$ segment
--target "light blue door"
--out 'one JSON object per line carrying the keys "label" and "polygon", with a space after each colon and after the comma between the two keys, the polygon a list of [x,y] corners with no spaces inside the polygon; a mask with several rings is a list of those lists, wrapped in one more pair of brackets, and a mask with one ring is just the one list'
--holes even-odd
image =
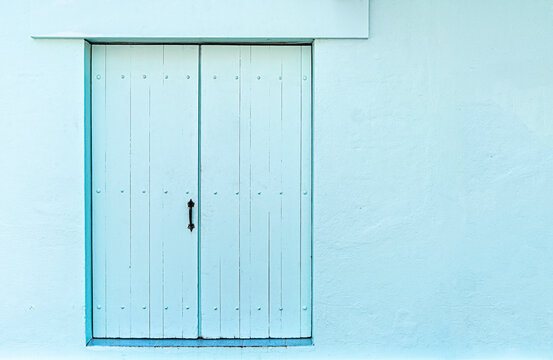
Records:
{"label": "light blue door", "polygon": [[311,46],[201,46],[201,321],[201,335],[206,338],[294,338],[311,336]]}
{"label": "light blue door", "polygon": [[93,45],[92,70],[93,296],[93,337],[100,338],[294,338],[311,337],[311,47],[303,46]]}
{"label": "light blue door", "polygon": [[[188,200],[198,198],[198,46],[156,45],[130,46],[114,46],[94,45],[92,59],[92,90],[93,276],[93,337],[102,338],[196,338],[198,333],[197,252],[197,231],[188,230]],[[197,212],[195,206],[192,220],[196,222]]]}

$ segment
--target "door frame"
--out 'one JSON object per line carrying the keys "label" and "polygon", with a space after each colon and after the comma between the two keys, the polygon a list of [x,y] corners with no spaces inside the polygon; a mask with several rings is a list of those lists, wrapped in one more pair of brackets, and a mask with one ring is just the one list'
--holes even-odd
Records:
{"label": "door frame", "polygon": [[[84,208],[85,280],[85,346],[92,346],[178,347],[243,347],[308,346],[313,345],[314,320],[313,282],[314,284],[313,257],[314,171],[314,101],[315,95],[314,91],[315,77],[314,70],[315,44],[312,38],[306,41],[268,42],[149,42],[91,42],[85,39],[83,43],[84,123]],[[93,235],[92,230],[92,144],[91,138],[92,115],[91,111],[92,99],[91,91],[92,71],[92,45],[216,45],[279,46],[311,46],[311,117],[310,136],[311,140],[310,149],[311,154],[310,175],[311,207],[310,236],[311,258],[311,336],[303,338],[224,339],[130,339],[108,338],[94,338],[92,330],[92,270]],[[201,243],[200,203],[201,193],[201,176],[200,172],[201,156],[201,92],[198,96],[198,216],[197,224],[198,230],[198,249]],[[199,75],[198,86],[201,87],[201,64],[199,64]],[[202,263],[198,262],[198,277]],[[198,317],[198,329],[201,325],[201,319]],[[200,262],[200,252],[198,258]]]}

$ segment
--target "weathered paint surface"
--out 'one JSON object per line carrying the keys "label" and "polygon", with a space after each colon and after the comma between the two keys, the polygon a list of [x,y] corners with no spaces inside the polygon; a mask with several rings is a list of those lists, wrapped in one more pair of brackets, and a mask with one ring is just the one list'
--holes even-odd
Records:
{"label": "weathered paint surface", "polygon": [[0,152],[2,201],[0,207],[0,289],[0,357],[137,358],[237,358],[326,357],[333,356],[385,358],[415,357],[450,358],[552,357],[553,353],[552,229],[553,197],[553,71],[553,9],[550,0],[466,2],[375,0],[371,2],[371,37],[367,40],[319,40],[314,45],[314,299],[313,346],[288,348],[85,348],[84,123],[83,42],[79,40],[32,41],[28,29],[29,4],[25,2],[0,3],[2,41],[0,107]]}

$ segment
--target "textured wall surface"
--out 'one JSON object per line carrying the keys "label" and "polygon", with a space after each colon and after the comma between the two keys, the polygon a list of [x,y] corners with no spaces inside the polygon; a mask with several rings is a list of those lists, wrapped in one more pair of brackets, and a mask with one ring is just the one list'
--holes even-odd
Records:
{"label": "textured wall surface", "polygon": [[316,40],[314,48],[314,346],[289,348],[85,348],[85,314],[83,62],[83,40],[32,40],[29,31],[29,3],[1,1],[0,118],[0,358],[28,357],[107,358],[270,358],[285,357],[456,358],[553,357],[553,108],[553,1],[538,0],[485,1],[375,0],[371,1],[371,34],[368,40]]}

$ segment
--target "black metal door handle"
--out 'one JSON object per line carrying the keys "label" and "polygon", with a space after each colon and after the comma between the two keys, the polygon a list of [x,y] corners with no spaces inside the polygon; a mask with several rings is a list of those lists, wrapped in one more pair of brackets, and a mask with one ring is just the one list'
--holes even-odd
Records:
{"label": "black metal door handle", "polygon": [[192,208],[193,208],[195,203],[194,203],[191,198],[188,203],[189,213],[189,222],[188,229],[192,232],[195,227],[194,223],[193,225],[193,221]]}

